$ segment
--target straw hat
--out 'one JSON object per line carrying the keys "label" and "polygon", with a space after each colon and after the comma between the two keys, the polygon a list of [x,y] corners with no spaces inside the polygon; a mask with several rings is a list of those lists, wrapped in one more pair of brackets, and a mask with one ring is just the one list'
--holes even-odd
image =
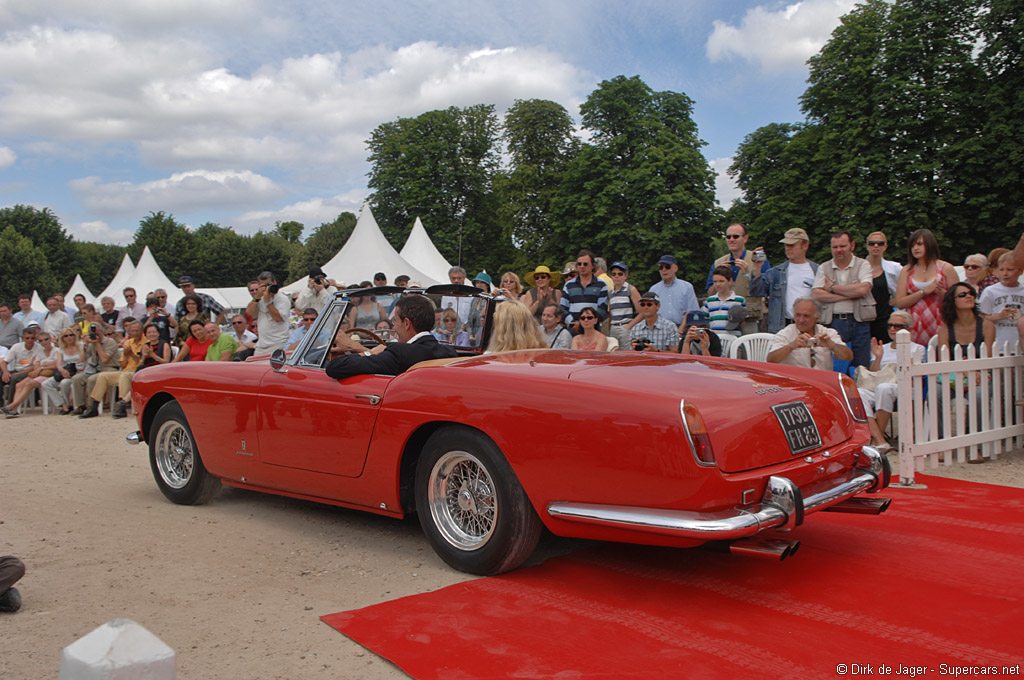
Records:
{"label": "straw hat", "polygon": [[557,272],[553,272],[545,265],[538,265],[533,272],[528,273],[523,277],[526,283],[531,286],[536,286],[535,278],[537,274],[546,274],[550,276],[552,287],[558,287],[561,283],[562,279],[560,274]]}

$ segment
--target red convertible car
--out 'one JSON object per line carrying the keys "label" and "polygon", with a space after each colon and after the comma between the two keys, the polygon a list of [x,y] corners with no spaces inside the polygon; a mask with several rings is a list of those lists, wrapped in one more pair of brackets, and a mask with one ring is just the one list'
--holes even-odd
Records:
{"label": "red convertible car", "polygon": [[420,291],[441,307],[455,307],[466,330],[456,358],[424,362],[397,376],[363,375],[335,381],[324,372],[335,333],[370,333],[341,326],[351,303],[343,293],[336,294],[294,352],[245,362],[178,363],[146,368],[134,377],[131,397],[139,428],[128,441],[146,441],[155,482],[166,497],[179,505],[211,501],[223,484],[399,517],[415,512],[434,551],[453,568],[476,574],[495,574],[516,568],[530,556],[544,527],[559,536],[684,547],[725,540],[733,551],[783,559],[798,546],[782,537],[814,511],[827,510],[879,514],[890,499],[865,497],[889,485],[889,461],[868,445],[869,429],[856,387],[847,375],[753,362],[659,353],[536,350],[484,355],[496,299],[463,286],[439,286]]}

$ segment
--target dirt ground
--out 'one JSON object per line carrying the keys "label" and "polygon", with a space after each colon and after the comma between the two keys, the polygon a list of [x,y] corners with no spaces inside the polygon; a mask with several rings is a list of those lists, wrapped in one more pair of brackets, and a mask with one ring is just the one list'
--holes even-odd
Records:
{"label": "dirt ground", "polygon": [[[319,616],[436,589],[471,578],[446,567],[429,548],[414,517],[403,521],[226,487],[209,506],[181,507],[164,500],[152,479],[145,447],[126,445],[124,437],[135,425],[131,420],[114,421],[105,415],[85,422],[73,417],[44,416],[32,408],[22,418],[0,421],[0,554],[17,554],[27,564],[27,574],[18,585],[25,603],[18,614],[0,614],[0,678],[33,680],[57,677],[62,648],[114,618],[130,618],[176,650],[179,680],[334,678],[407,678],[403,672],[319,621]],[[1019,451],[983,465],[957,465],[927,472],[1024,488],[1024,452]],[[580,543],[546,536],[535,560],[576,548]]]}

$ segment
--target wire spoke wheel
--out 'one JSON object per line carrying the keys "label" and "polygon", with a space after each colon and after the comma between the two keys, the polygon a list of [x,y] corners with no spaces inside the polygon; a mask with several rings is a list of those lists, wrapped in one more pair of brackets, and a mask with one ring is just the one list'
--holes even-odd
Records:
{"label": "wire spoke wheel", "polygon": [[446,540],[459,550],[473,550],[486,542],[493,533],[498,517],[498,506],[493,482],[485,467],[475,456],[463,451],[451,451],[442,456],[435,464],[431,472],[429,490],[429,506],[435,524]]}
{"label": "wire spoke wheel", "polygon": [[174,421],[168,421],[162,425],[157,434],[156,443],[156,461],[160,476],[168,486],[174,489],[180,489],[187,485],[192,476],[195,459],[195,447],[190,435],[181,424]]}
{"label": "wire spoke wheel", "polygon": [[175,400],[162,405],[155,415],[147,437],[149,444],[149,457],[151,469],[158,487],[165,497],[178,505],[196,505],[206,503],[214,497],[221,487],[221,481],[207,471],[195,439],[180,405]]}

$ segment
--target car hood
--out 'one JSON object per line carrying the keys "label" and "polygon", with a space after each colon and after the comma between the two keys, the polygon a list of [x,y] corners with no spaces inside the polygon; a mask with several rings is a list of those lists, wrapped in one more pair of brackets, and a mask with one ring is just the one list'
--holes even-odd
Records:
{"label": "car hood", "polygon": [[[650,399],[653,394],[674,400],[686,399],[697,406],[707,426],[719,468],[726,472],[739,472],[779,463],[847,442],[855,432],[855,424],[847,409],[841,390],[838,373],[735,360],[701,359],[655,354],[647,356],[628,355],[577,367],[569,373],[570,380],[593,386],[595,391],[611,390],[621,398],[632,391],[637,399]],[[771,406],[793,402],[805,404],[819,432],[822,446],[808,451],[792,452],[782,426]]]}

